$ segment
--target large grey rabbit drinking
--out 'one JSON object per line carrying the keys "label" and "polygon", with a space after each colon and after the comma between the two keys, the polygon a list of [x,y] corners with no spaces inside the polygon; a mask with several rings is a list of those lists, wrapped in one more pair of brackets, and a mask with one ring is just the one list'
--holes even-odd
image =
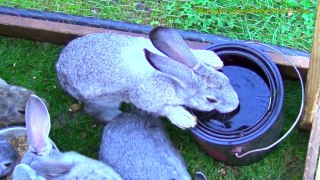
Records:
{"label": "large grey rabbit drinking", "polygon": [[99,161],[86,157],[75,152],[67,152],[63,153],[58,151],[48,136],[50,131],[50,116],[45,105],[40,98],[34,95],[31,95],[26,106],[26,120],[27,136],[29,144],[29,148],[22,158],[21,163],[15,169],[13,173],[13,179],[17,180],[22,178],[27,179],[41,179],[45,178],[54,179],[113,179],[115,180],[122,179],[117,172],[107,165]]}
{"label": "large grey rabbit drinking", "polygon": [[16,164],[18,163],[19,155],[15,148],[9,143],[10,140],[17,137],[22,136],[26,134],[26,128],[24,127],[10,127],[6,128],[0,129],[0,177],[1,177],[5,176],[12,172]]}
{"label": "large grey rabbit drinking", "polygon": [[156,27],[149,34],[151,40],[141,37],[133,37],[119,34],[103,33],[91,34],[75,39],[66,46],[61,53],[56,65],[57,72],[59,81],[63,89],[75,98],[83,102],[85,111],[97,119],[104,120],[110,120],[120,113],[119,107],[122,102],[128,102],[143,110],[153,114],[167,117],[171,122],[182,129],[194,127],[197,124],[196,117],[186,110],[185,107],[197,109],[203,111],[210,111],[215,109],[221,112],[229,112],[233,110],[238,106],[239,102],[237,95],[226,76],[215,69],[222,66],[221,60],[212,51],[200,50],[190,50],[188,46],[176,31],[163,27]]}
{"label": "large grey rabbit drinking", "polygon": [[[188,172],[184,161],[178,150],[172,144],[163,123],[161,119],[148,114],[137,112],[123,113],[119,115],[105,127],[102,138],[99,155],[101,161],[106,163],[113,167],[124,179],[136,180],[151,179],[162,179],[166,180],[173,179],[177,180],[181,179],[186,180],[191,178]],[[206,179],[201,177],[201,174],[197,174],[195,179]]]}

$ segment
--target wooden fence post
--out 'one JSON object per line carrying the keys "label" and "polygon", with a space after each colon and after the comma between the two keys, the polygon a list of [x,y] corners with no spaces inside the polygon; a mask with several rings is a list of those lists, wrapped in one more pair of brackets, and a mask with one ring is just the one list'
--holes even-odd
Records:
{"label": "wooden fence post", "polygon": [[316,97],[318,85],[320,84],[320,21],[320,4],[318,1],[318,5],[317,12],[315,26],[313,42],[312,50],[311,55],[311,59],[308,72],[306,86],[306,91],[305,110],[305,114],[300,125],[301,128],[310,130],[312,125],[312,121],[316,104],[314,103],[317,97]]}

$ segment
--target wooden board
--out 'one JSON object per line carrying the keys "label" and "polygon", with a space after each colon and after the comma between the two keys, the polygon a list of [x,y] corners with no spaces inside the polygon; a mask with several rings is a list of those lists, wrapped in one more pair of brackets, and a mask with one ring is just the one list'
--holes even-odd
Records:
{"label": "wooden board", "polygon": [[[134,33],[119,31],[76,25],[54,22],[20,17],[7,15],[0,15],[0,35],[4,36],[22,38],[32,40],[47,42],[58,44],[66,44],[73,39],[77,37],[85,35],[91,33],[108,32],[124,34],[132,36],[147,37],[146,35]],[[277,64],[281,71],[284,77],[295,78],[297,77],[291,66],[287,62],[282,56],[276,53],[268,52],[268,56],[269,54]],[[295,64],[301,72],[304,78],[306,77],[309,66],[309,58],[301,56],[288,56]],[[187,41],[187,44],[191,47],[196,49],[200,49],[206,46],[208,44],[204,43],[191,41]]]}
{"label": "wooden board", "polygon": [[[26,18],[7,15],[0,15],[0,35],[11,37],[22,38],[26,39],[52,43],[64,45],[72,40],[77,37],[83,36],[90,33],[99,33],[103,32],[123,34],[136,37],[147,37],[147,35],[135,33],[98,28],[92,27],[69,24],[49,21]],[[201,48],[208,44],[198,42],[188,41],[187,43],[194,48]]]}
{"label": "wooden board", "polygon": [[301,128],[306,129],[310,129],[312,124],[313,114],[312,110],[314,109],[315,104],[313,104],[313,102],[316,98],[317,89],[319,84],[320,84],[320,35],[320,3],[318,3],[318,7],[315,25],[315,29],[314,33],[313,44],[312,48],[310,65],[309,70],[307,76],[306,91],[305,110],[305,114],[300,125]]}
{"label": "wooden board", "polygon": [[317,97],[312,103],[316,104],[315,105],[313,111],[312,111],[314,115],[313,118],[312,123],[312,127],[309,141],[308,145],[308,149],[305,164],[305,168],[303,178],[303,180],[313,180],[315,175],[316,170],[316,168],[318,172],[320,172],[320,168],[317,169],[317,162],[319,153],[320,141],[320,95],[319,97],[320,91],[320,84],[317,89]]}
{"label": "wooden board", "polygon": [[318,180],[320,179],[320,167],[319,169],[320,165],[319,155],[318,157],[318,162],[317,166],[316,171],[315,179]]}

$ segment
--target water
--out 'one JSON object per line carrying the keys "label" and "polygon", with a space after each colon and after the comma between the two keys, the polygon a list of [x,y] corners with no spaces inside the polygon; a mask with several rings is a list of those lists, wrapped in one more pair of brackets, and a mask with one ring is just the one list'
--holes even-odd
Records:
{"label": "water", "polygon": [[232,132],[244,130],[258,123],[264,115],[268,109],[270,98],[270,90],[267,83],[265,81],[261,76],[251,69],[239,66],[228,65],[223,67],[223,73],[229,78],[232,85],[234,89],[237,93],[240,101],[240,105],[237,109],[232,112],[224,114],[220,113],[216,111],[208,112],[195,112],[195,114],[201,122],[212,130],[223,132]]}

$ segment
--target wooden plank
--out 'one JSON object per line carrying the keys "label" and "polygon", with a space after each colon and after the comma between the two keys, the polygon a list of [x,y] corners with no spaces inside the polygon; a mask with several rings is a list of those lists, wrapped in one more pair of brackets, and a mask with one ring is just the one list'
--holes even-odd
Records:
{"label": "wooden plank", "polygon": [[[104,32],[124,34],[126,35],[138,37],[148,37],[142,34],[119,31],[76,25],[54,22],[20,17],[5,15],[0,15],[0,35],[27,39],[58,44],[66,44],[76,37],[82,36],[91,33],[97,33]],[[292,68],[282,56],[277,53],[267,52],[277,64],[281,71],[284,77],[296,78],[295,73]],[[309,58],[304,57],[300,56],[288,56],[295,64],[299,68],[302,73],[305,78],[306,76],[309,65]],[[204,43],[191,41],[187,41],[187,44],[191,47],[196,49],[200,49],[206,46],[208,44]]]}
{"label": "wooden plank", "polygon": [[[105,32],[112,33],[123,34],[136,37],[149,37],[143,34],[133,33],[121,31],[111,30],[99,28],[84,26],[62,23],[33,19],[13,16],[5,15],[0,15],[0,35],[12,37],[22,38],[26,39],[52,43],[65,45],[72,40],[77,37],[83,36],[90,33],[98,33]],[[187,44],[194,48],[201,48],[208,44],[198,42],[188,41]]]}
{"label": "wooden plank", "polygon": [[318,155],[318,162],[316,172],[315,179],[318,180],[320,179],[320,166],[319,153]]}
{"label": "wooden plank", "polygon": [[314,34],[313,42],[310,65],[307,77],[306,87],[305,114],[300,125],[301,128],[306,129],[310,129],[312,124],[312,119],[313,113],[312,111],[314,107],[313,101],[316,99],[317,88],[320,83],[320,22],[319,24],[320,18],[320,3],[318,3],[317,15],[316,18]]}
{"label": "wooden plank", "polygon": [[[315,105],[313,111],[312,109],[313,116],[312,127],[309,141],[308,145],[308,149],[305,164],[305,168],[303,178],[303,180],[313,180],[314,178],[317,166],[317,162],[319,154],[320,140],[320,95],[319,97],[320,91],[320,86],[319,84],[316,96],[317,97],[313,102]],[[319,167],[317,171],[318,173],[319,171]]]}
{"label": "wooden plank", "polygon": [[77,37],[90,33],[109,32],[113,32],[113,31],[100,28],[95,28],[83,26],[61,23],[46,21],[27,18],[5,15],[0,15],[0,31],[1,35],[20,38],[25,38],[25,39],[41,41],[53,43],[58,44],[67,44],[71,40]]}

